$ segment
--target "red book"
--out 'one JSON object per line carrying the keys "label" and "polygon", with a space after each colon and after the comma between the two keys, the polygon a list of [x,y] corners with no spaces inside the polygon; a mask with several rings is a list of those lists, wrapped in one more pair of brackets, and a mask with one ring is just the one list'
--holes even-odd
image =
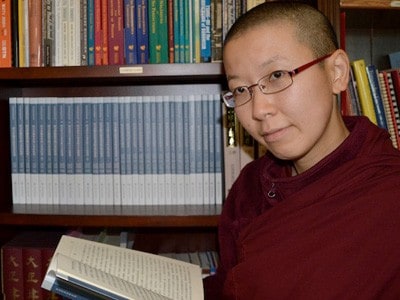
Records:
{"label": "red book", "polygon": [[123,0],[109,0],[108,7],[108,40],[109,60],[109,64],[124,64],[124,32],[123,25],[124,27],[123,16]]}
{"label": "red book", "polygon": [[1,276],[2,280],[2,290],[4,299],[23,299],[24,295],[23,265],[22,250],[23,249],[19,246],[19,242],[13,240],[2,246],[1,252],[1,262],[2,272]]}
{"label": "red book", "polygon": [[101,0],[94,0],[94,25],[95,23],[94,30],[95,51],[95,64],[97,65],[101,65],[102,63],[102,36],[101,23],[102,25],[101,16]]}
{"label": "red book", "polygon": [[42,5],[41,1],[35,0],[28,0],[28,13],[29,35],[29,67],[38,67],[42,66],[42,9]]}
{"label": "red book", "polygon": [[11,41],[12,37],[11,22],[11,0],[1,0],[0,3],[0,45],[1,49],[0,56],[0,68],[7,67],[12,67],[12,46]]}
{"label": "red book", "polygon": [[24,299],[43,299],[42,291],[41,287],[42,279],[42,263],[41,248],[32,246],[23,247],[22,251],[24,274]]}
{"label": "red book", "polygon": [[390,71],[393,83],[394,90],[395,96],[396,94],[397,106],[400,107],[400,74],[398,69],[394,69]]}
{"label": "red book", "polygon": [[101,38],[102,52],[102,65],[107,65],[109,64],[108,55],[109,50],[108,47],[108,1],[112,1],[110,0],[101,0],[101,32],[102,40]]}

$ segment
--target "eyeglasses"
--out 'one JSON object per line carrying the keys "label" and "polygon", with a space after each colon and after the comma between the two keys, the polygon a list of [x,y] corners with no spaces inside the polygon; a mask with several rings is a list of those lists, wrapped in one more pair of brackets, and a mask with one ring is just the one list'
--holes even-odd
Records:
{"label": "eyeglasses", "polygon": [[280,92],[291,86],[293,83],[293,76],[294,76],[331,56],[334,53],[330,53],[330,54],[323,56],[301,66],[291,71],[283,70],[278,70],[270,73],[260,79],[256,83],[249,86],[241,86],[236,88],[232,91],[228,91],[222,95],[223,100],[226,106],[232,108],[241,106],[245,104],[251,100],[253,96],[253,88],[258,86],[260,90],[263,94],[272,94]]}

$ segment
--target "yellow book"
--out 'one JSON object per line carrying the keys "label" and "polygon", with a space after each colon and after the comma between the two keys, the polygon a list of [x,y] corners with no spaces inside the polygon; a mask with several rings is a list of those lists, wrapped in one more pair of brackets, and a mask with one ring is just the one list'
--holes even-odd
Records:
{"label": "yellow book", "polygon": [[372,123],[377,124],[376,114],[373,102],[371,90],[368,79],[366,71],[366,65],[364,59],[360,59],[354,61],[351,63],[356,81],[357,90],[359,97],[362,113],[369,118]]}

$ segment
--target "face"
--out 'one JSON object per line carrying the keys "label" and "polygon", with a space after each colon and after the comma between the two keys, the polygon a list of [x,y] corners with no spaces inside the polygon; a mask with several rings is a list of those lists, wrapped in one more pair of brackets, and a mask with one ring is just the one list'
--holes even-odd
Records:
{"label": "face", "polygon": [[[293,85],[278,93],[266,95],[261,92],[258,86],[253,87],[252,100],[241,106],[235,108],[238,119],[248,132],[278,158],[286,160],[292,160],[297,168],[304,170],[309,168],[335,149],[344,139],[347,134],[345,127],[336,106],[333,83],[334,72],[333,63],[335,54],[324,61],[324,67],[317,64],[293,77]],[[223,61],[230,91],[240,86],[249,86],[255,83],[263,76],[277,70],[292,70],[315,59],[310,49],[296,40],[293,28],[286,23],[261,25],[230,41],[225,45]]]}

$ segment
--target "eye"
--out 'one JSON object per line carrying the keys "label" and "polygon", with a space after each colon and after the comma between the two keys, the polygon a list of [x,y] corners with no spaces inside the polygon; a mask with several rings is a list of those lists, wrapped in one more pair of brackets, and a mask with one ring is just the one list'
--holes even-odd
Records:
{"label": "eye", "polygon": [[241,95],[247,93],[248,88],[244,86],[239,86],[241,87],[238,87],[233,90],[233,94],[239,96],[237,95]]}
{"label": "eye", "polygon": [[270,82],[273,81],[281,79],[287,75],[287,71],[277,70],[279,71],[275,71],[270,74],[269,79]]}

